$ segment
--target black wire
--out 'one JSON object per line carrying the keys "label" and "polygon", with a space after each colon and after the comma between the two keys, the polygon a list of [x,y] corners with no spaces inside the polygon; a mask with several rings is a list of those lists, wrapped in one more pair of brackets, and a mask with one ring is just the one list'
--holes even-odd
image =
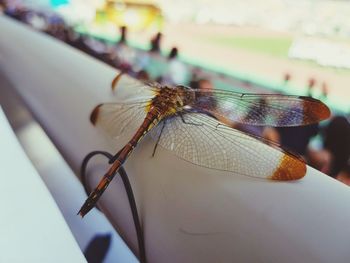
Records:
{"label": "black wire", "polygon": [[139,219],[138,212],[135,199],[133,193],[131,185],[126,172],[124,168],[122,167],[121,166],[118,172],[120,175],[123,181],[125,189],[126,190],[129,201],[130,206],[133,217],[135,227],[138,241],[139,252],[140,262],[142,263],[146,263],[146,255],[144,239],[143,233]]}
{"label": "black wire", "polygon": [[[118,172],[122,179],[126,193],[127,193],[129,203],[133,218],[135,228],[138,242],[139,252],[139,258],[141,263],[146,263],[146,254],[144,240],[143,232],[141,226],[139,218],[135,199],[132,188],[125,169],[121,166]],[[85,190],[85,191],[88,196],[90,192],[87,185],[86,172],[87,165],[90,159],[96,155],[100,154],[108,158],[110,164],[119,156],[119,152],[114,156],[108,152],[102,151],[94,151],[85,156],[81,166],[80,177],[81,175],[81,181]]]}
{"label": "black wire", "polygon": [[113,159],[113,155],[107,152],[103,151],[93,151],[86,155],[84,159],[83,160],[80,171],[81,182],[82,182],[84,189],[87,195],[89,196],[90,191],[87,185],[86,173],[86,169],[87,165],[91,158],[98,154],[102,155],[106,157],[110,160],[112,157]]}

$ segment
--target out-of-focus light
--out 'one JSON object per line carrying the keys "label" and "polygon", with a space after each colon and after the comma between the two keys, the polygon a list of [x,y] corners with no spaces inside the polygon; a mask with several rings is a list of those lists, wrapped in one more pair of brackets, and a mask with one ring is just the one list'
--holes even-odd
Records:
{"label": "out-of-focus light", "polygon": [[204,24],[210,22],[211,18],[211,14],[210,10],[209,10],[206,8],[202,8],[198,13],[196,17],[196,22],[200,24]]}
{"label": "out-of-focus light", "polygon": [[162,25],[163,18],[161,9],[156,5],[152,4],[152,1],[139,2],[137,1],[119,1],[111,0],[106,2],[103,6],[96,8],[95,17],[95,24],[105,29],[107,27],[114,24],[114,28],[117,26],[127,26],[129,31],[138,31],[148,29],[155,29],[159,31]]}
{"label": "out-of-focus light", "polygon": [[141,22],[140,16],[137,12],[130,10],[131,11],[127,11],[124,15],[124,22],[129,26],[135,26],[140,24]]}

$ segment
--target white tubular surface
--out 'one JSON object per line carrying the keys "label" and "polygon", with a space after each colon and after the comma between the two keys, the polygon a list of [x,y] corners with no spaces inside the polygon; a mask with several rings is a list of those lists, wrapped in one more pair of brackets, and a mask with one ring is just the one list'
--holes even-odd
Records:
{"label": "white tubular surface", "polygon": [[[154,143],[146,137],[130,158],[125,166],[133,185],[145,234],[147,257],[149,262],[315,262],[350,262],[350,229],[348,225],[350,221],[350,192],[349,188],[309,167],[305,178],[296,182],[274,182],[235,175],[199,167],[177,158],[172,152],[158,148],[155,158],[151,158]],[[125,141],[120,139],[116,144],[107,143],[102,136],[89,122],[90,111],[98,104],[125,98],[132,88],[121,88],[114,96],[110,89],[110,83],[117,72],[112,68],[47,36],[37,33],[25,26],[4,17],[0,17],[0,67],[6,74],[72,167],[77,171],[85,154],[93,150],[106,150],[117,152]],[[134,251],[137,251],[136,238],[127,200],[120,180],[114,180],[103,197],[101,203],[108,217]],[[98,180],[95,176],[93,184]]]}
{"label": "white tubular surface", "polygon": [[0,262],[86,262],[86,260],[68,227],[56,204],[41,178],[23,151],[4,114],[0,106],[0,161],[1,167],[0,176],[2,188],[0,192],[1,217],[0,222],[0,245],[1,249],[0,258]]}

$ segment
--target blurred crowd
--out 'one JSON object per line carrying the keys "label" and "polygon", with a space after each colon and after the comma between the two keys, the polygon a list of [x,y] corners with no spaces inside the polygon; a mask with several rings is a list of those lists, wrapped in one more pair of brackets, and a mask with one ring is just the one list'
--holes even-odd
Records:
{"label": "blurred crowd", "polygon": [[[120,27],[120,40],[114,43],[78,33],[56,14],[47,12],[38,12],[16,5],[11,5],[6,1],[0,0],[0,11],[13,18],[19,20],[68,44],[142,81],[156,81],[160,83],[169,85],[180,84],[207,91],[215,88],[212,81],[204,71],[198,67],[192,67],[178,59],[179,49],[173,46],[168,55],[162,55],[161,51],[162,33],[157,33],[150,41],[150,48],[146,51],[137,50],[128,45],[127,38],[127,26]],[[301,127],[283,128],[261,127],[236,124],[232,124],[233,127],[256,136],[264,138],[268,141],[273,141],[279,144],[284,148],[300,155],[306,160],[308,164],[350,186],[350,125],[348,119],[343,116],[332,116],[331,120],[321,125],[317,124]],[[311,96],[316,80],[309,78],[307,95]],[[322,94],[320,99],[327,96],[327,84],[322,82]],[[291,76],[287,73],[284,77],[284,83],[290,81]],[[249,109],[247,109],[247,118],[249,118]]]}
{"label": "blurred crowd", "polygon": [[254,0],[243,1],[237,0],[228,0],[206,1],[204,6],[201,1],[192,1],[180,0],[176,1],[168,0],[161,1],[162,9],[168,19],[175,22],[182,21],[194,21],[199,24],[206,24],[210,25],[215,24],[231,26],[241,26],[256,27],[283,32],[295,32],[299,35],[316,36],[326,36],[331,38],[338,37],[344,37],[348,38],[350,34],[350,16],[349,18],[350,6],[349,1],[321,1],[309,0],[297,1],[275,0],[264,0],[266,1]]}

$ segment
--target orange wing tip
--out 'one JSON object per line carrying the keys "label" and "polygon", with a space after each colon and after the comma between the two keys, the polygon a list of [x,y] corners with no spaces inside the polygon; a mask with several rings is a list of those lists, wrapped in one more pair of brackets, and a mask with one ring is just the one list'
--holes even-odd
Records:
{"label": "orange wing tip", "polygon": [[270,179],[283,181],[296,180],[300,179],[304,177],[306,173],[306,165],[302,160],[292,157],[293,156],[284,155],[281,160],[279,165],[275,170],[273,174],[270,178]]}
{"label": "orange wing tip", "polygon": [[91,123],[94,125],[96,124],[99,113],[99,110],[102,105],[103,104],[100,104],[96,106],[91,113],[90,118]]}
{"label": "orange wing tip", "polygon": [[302,97],[304,100],[303,108],[305,117],[306,116],[308,116],[317,121],[321,121],[327,119],[331,116],[331,112],[327,105],[320,101],[316,99],[309,97]]}
{"label": "orange wing tip", "polygon": [[112,91],[114,91],[120,79],[124,73],[122,72],[118,74],[117,75],[113,80],[111,85]]}

